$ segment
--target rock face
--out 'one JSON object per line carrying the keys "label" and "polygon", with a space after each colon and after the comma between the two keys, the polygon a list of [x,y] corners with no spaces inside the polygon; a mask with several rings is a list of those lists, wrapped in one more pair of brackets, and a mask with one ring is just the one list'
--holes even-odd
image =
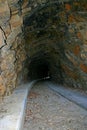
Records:
{"label": "rock face", "polygon": [[5,93],[6,95],[10,94],[20,81],[18,81],[18,78],[22,70],[23,66],[23,62],[26,58],[25,49],[24,38],[22,30],[22,24],[23,26],[22,20],[23,22],[22,14],[21,16],[18,14],[20,10],[20,6],[18,2],[19,1],[4,0],[6,1],[0,1],[0,18],[1,16],[0,25],[0,96],[4,95]]}
{"label": "rock face", "polygon": [[[28,79],[32,79],[41,78],[46,75],[50,75],[51,79],[61,84],[75,87],[86,88],[87,90],[87,32],[87,7],[86,0],[81,1],[63,0],[54,1],[54,0],[17,0],[11,1],[13,0],[0,0],[0,97],[10,94],[13,90],[21,81],[25,81]],[[46,73],[43,72],[46,71]]]}

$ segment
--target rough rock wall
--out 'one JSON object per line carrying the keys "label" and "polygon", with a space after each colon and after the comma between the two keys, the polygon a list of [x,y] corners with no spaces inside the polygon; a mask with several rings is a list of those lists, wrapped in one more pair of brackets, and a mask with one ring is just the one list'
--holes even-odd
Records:
{"label": "rough rock wall", "polygon": [[[45,55],[46,55],[47,60],[50,64],[50,72],[52,75],[52,79],[54,79],[59,82],[70,85],[75,86],[86,88],[87,86],[87,80],[86,82],[87,76],[87,4],[86,0],[80,1],[82,0],[74,0],[76,1],[68,0],[60,0],[56,1],[52,0],[16,0],[0,0],[0,96],[3,96],[5,94],[10,94],[17,85],[18,82],[19,84],[24,77],[25,79],[28,72],[29,58],[30,56],[31,60],[35,55],[37,57],[36,58],[41,55],[41,51]],[[46,6],[50,7],[43,11]],[[54,3],[55,7],[52,7]],[[35,17],[31,18],[35,15]],[[49,15],[51,16],[53,17],[49,17]],[[55,9],[53,8],[56,7]]]}
{"label": "rough rock wall", "polygon": [[[37,8],[34,11],[31,9],[32,14],[26,14],[26,16],[24,20],[26,42],[28,43],[28,49],[27,47],[28,55],[29,57],[33,58],[33,57],[37,58],[36,54],[37,55],[41,56],[41,52],[43,53],[42,57],[47,54],[47,59],[50,64],[50,71],[52,79],[58,82],[59,83],[66,84],[69,86],[77,87],[82,88],[87,88],[87,80],[86,82],[87,76],[87,44],[87,7],[86,0],[82,1],[78,0],[80,1],[66,1],[68,2],[60,1],[62,2],[54,1],[47,2],[45,5],[45,2],[43,3]],[[37,3],[36,6],[34,7],[37,7]]]}
{"label": "rough rock wall", "polygon": [[23,61],[25,60],[26,56],[25,50],[24,39],[22,29],[22,24],[23,19],[21,14],[20,13],[20,3],[18,3],[18,0],[13,1],[11,0],[0,0],[0,96],[4,95],[5,93],[6,95],[10,94],[17,85],[18,79],[19,76],[23,67]]}
{"label": "rough rock wall", "polygon": [[[74,2],[72,3],[67,3],[63,6],[66,8],[59,13],[60,17],[59,30],[59,38],[57,39],[60,39],[59,42],[60,51],[57,57],[59,57],[56,59],[59,59],[61,73],[62,81],[63,83],[68,85],[69,86],[77,87],[82,88],[87,88],[87,5],[86,7],[85,2],[82,3],[78,2]],[[53,74],[55,69],[55,76],[53,76],[55,80],[56,79],[57,80],[58,75],[57,77],[58,71],[57,72],[58,64],[55,59],[55,61],[57,64],[57,65],[53,67]]]}

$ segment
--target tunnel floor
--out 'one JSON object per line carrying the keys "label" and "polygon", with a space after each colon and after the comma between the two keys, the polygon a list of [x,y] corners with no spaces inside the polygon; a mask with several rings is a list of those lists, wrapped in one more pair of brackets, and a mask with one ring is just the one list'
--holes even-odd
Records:
{"label": "tunnel floor", "polygon": [[41,81],[37,83],[36,83],[31,90],[28,97],[27,102],[26,112],[24,126],[23,130],[87,130],[87,111],[83,109],[74,103],[61,96],[61,95],[50,89],[46,83]]}

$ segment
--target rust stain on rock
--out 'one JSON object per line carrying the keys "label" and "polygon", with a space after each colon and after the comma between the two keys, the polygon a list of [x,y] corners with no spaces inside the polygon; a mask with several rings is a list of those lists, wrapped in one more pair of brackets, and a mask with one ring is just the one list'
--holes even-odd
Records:
{"label": "rust stain on rock", "polygon": [[77,21],[76,20],[73,14],[70,14],[68,18],[68,23],[72,23]]}
{"label": "rust stain on rock", "polygon": [[80,46],[78,45],[76,45],[74,49],[75,50],[73,50],[75,55],[78,56],[80,52]]}
{"label": "rust stain on rock", "polygon": [[81,70],[86,73],[87,73],[87,65],[86,65],[82,63],[80,65]]}
{"label": "rust stain on rock", "polygon": [[66,11],[70,11],[71,9],[71,5],[69,4],[65,4],[65,7]]}
{"label": "rust stain on rock", "polygon": [[67,66],[63,64],[62,63],[62,67],[67,75],[72,78],[76,80],[78,79],[78,74],[74,71],[73,71]]}
{"label": "rust stain on rock", "polygon": [[78,38],[81,39],[82,39],[82,36],[80,32],[78,32],[77,35]]}

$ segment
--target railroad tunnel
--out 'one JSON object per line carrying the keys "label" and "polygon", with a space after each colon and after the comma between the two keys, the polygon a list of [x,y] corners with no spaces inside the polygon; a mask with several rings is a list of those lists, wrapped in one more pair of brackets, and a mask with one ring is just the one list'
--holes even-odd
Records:
{"label": "railroad tunnel", "polygon": [[32,0],[16,0],[14,1],[10,0],[6,0],[2,1],[0,0],[0,96],[8,95],[20,84],[31,80],[40,79],[48,77],[53,81],[71,87],[71,86],[77,88],[87,89],[87,4],[86,0]]}

